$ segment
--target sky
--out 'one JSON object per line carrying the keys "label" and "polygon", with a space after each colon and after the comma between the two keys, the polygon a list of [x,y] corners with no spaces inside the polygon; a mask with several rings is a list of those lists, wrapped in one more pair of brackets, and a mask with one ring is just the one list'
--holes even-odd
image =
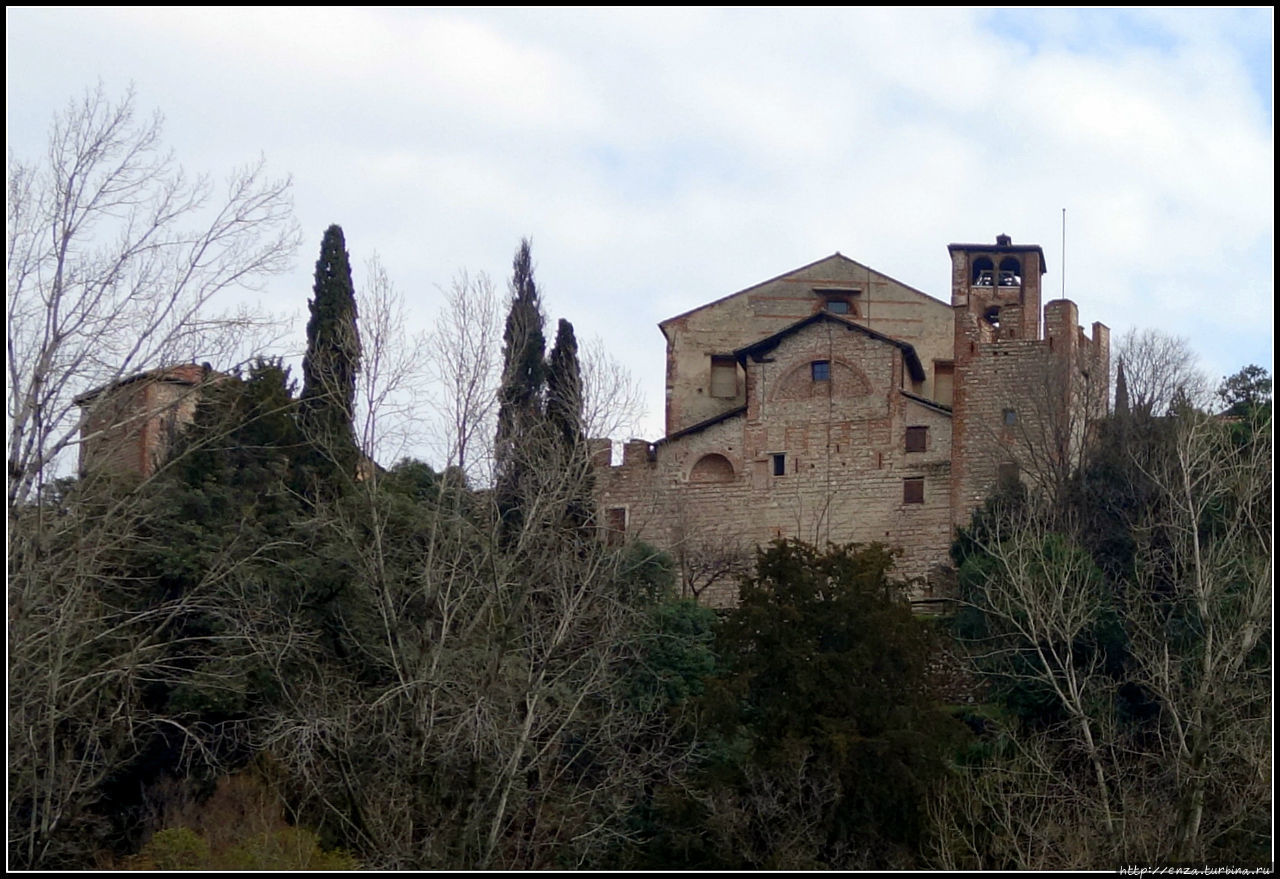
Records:
{"label": "sky", "polygon": [[222,174],[263,154],[271,171],[293,176],[295,209],[304,236],[292,270],[257,295],[271,310],[304,311],[321,238],[329,223],[342,224],[356,272],[374,251],[409,302],[409,323],[426,328],[458,271],[485,272],[502,285],[521,237],[529,236],[548,318],[571,319],[580,338],[596,337],[642,383],[648,410],[638,434],[661,436],[665,347],[657,322],[838,251],[940,299],[949,300],[948,242],[992,242],[999,233],[1045,248],[1045,291],[1063,291],[1063,209],[1066,213],[1065,291],[1085,324],[1150,328],[1189,338],[1213,382],[1250,362],[1272,368],[1274,295],[1273,12],[1269,9],[1211,10],[343,9],[10,9],[6,11],[6,138],[11,154],[39,156],[54,112],[99,82],[114,96],[134,86],[138,108],[164,112],[166,139],[189,171]]}

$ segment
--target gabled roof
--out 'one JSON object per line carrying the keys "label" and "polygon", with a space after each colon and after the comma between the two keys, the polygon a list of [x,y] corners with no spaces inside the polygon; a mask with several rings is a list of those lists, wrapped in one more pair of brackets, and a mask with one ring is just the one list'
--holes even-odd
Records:
{"label": "gabled roof", "polygon": [[733,352],[738,361],[745,366],[745,361],[748,356],[757,357],[777,347],[783,339],[812,324],[820,322],[831,322],[848,330],[862,333],[878,341],[891,345],[900,349],[914,381],[923,381],[926,377],[923,367],[915,350],[911,344],[896,339],[829,312],[821,311],[796,322],[771,335]]}
{"label": "gabled roof", "polygon": [[658,323],[659,328],[663,328],[668,324],[697,312],[720,304],[730,299],[785,279],[820,265],[825,262],[836,260],[875,274],[927,299],[950,307],[949,302],[945,302],[896,279],[878,270],[869,267],[845,256],[838,251],[831,255],[782,273],[778,275],[663,320]]}

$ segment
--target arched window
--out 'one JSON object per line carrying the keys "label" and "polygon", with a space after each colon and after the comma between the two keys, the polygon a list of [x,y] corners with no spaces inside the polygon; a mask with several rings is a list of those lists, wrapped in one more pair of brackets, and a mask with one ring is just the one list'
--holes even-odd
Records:
{"label": "arched window", "polygon": [[697,461],[690,472],[689,481],[697,483],[710,483],[731,482],[734,478],[734,471],[732,463],[723,455],[716,453],[711,453],[704,456]]}
{"label": "arched window", "polygon": [[991,259],[987,257],[980,257],[972,263],[971,278],[971,286],[989,287],[994,285],[994,265]]}
{"label": "arched window", "polygon": [[1020,261],[1013,257],[1007,257],[1001,261],[998,279],[998,285],[1002,287],[1016,287],[1021,286],[1022,281]]}

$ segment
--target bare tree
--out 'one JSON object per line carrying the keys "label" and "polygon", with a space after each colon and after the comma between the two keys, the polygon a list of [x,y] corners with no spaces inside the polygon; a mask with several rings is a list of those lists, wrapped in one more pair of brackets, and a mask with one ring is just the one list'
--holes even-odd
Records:
{"label": "bare tree", "polygon": [[473,278],[462,270],[444,293],[444,303],[437,316],[429,347],[429,360],[438,395],[432,403],[442,422],[444,456],[447,466],[455,466],[478,484],[487,484],[491,474],[491,445],[496,423],[496,394],[500,375],[501,303],[490,278],[482,273]]}
{"label": "bare tree", "polygon": [[629,437],[638,429],[644,415],[644,399],[642,390],[628,369],[609,354],[604,342],[598,335],[585,344],[579,352],[583,379],[583,422],[587,437],[622,439]]}
{"label": "bare tree", "polygon": [[161,116],[137,119],[132,91],[113,102],[99,86],[55,115],[45,160],[29,162],[9,156],[7,304],[8,509],[30,500],[48,476],[62,468],[63,453],[76,442],[78,427],[73,397],[145,368],[212,355],[244,334],[254,321],[252,315],[214,312],[220,294],[237,287],[252,287],[286,266],[298,241],[289,194],[290,180],[267,178],[263,160],[234,171],[220,195],[206,176],[190,181],[161,145]]}
{"label": "bare tree", "polygon": [[1117,341],[1112,356],[1113,371],[1122,363],[1127,382],[1130,407],[1134,413],[1159,416],[1165,415],[1180,396],[1196,407],[1205,406],[1211,399],[1211,389],[1207,377],[1200,367],[1199,359],[1186,338],[1172,335],[1156,329],[1129,328]]}
{"label": "bare tree", "polygon": [[989,641],[978,646],[979,657],[997,660],[1003,676],[1048,689],[1067,717],[1066,730],[1092,768],[1094,785],[1092,793],[1102,829],[1109,838],[1116,833],[1117,819],[1111,788],[1116,783],[1111,770],[1111,744],[1099,733],[1112,727],[1105,708],[1112,683],[1103,673],[1101,652],[1086,648],[1104,610],[1102,575],[1086,552],[1068,539],[1046,529],[1040,516],[1016,510],[994,517],[982,548],[992,564],[985,568],[977,592],[981,599],[977,607],[986,617],[990,630]]}
{"label": "bare tree", "polygon": [[1270,770],[1271,676],[1269,651],[1263,650],[1272,619],[1272,433],[1269,413],[1244,436],[1217,419],[1187,411],[1176,419],[1172,449],[1147,468],[1159,499],[1140,528],[1136,588],[1129,593],[1126,610],[1139,681],[1160,699],[1164,753],[1172,765],[1170,856],[1178,860],[1200,860],[1219,836],[1240,832],[1250,811],[1269,798]]}
{"label": "bare tree", "polygon": [[362,367],[357,379],[357,429],[362,450],[369,458],[389,463],[403,457],[424,427],[421,410],[429,393],[427,359],[430,346],[426,333],[412,333],[408,330],[404,295],[395,287],[376,253],[365,262],[365,278],[357,290]]}
{"label": "bare tree", "polygon": [[619,679],[636,656],[636,615],[618,581],[620,558],[581,529],[565,528],[566,512],[589,477],[580,460],[556,455],[553,442],[534,439],[516,447],[532,463],[519,530],[498,539],[498,513],[488,492],[472,493],[446,478],[409,524],[372,484],[319,522],[358,559],[355,588],[369,603],[362,637],[354,640],[363,672],[356,680],[319,657],[278,653],[274,641],[264,642],[264,653],[282,666],[285,705],[264,730],[261,744],[280,756],[307,796],[307,808],[335,823],[380,867],[530,868],[593,862],[629,834],[624,818],[641,789],[674,764],[660,759],[672,733],[657,710],[629,706]]}
{"label": "bare tree", "polygon": [[[1271,615],[1271,428],[1265,409],[1254,423],[1235,424],[1187,410],[1157,422],[1152,436],[1129,435],[1123,452],[1131,457],[1126,518],[1102,520],[1126,531],[1137,547],[1110,583],[1073,534],[1080,524],[1031,500],[989,511],[970,537],[982,550],[960,573],[986,626],[986,638],[971,645],[990,675],[1052,697],[1047,704],[1064,719],[1038,718],[1040,727],[1013,724],[992,739],[1005,749],[965,775],[948,804],[939,808],[940,865],[1034,868],[1096,867],[1119,860],[1150,862],[1240,860],[1266,852],[1270,773],[1271,663],[1268,641]],[[1122,717],[1116,707],[1136,699],[1150,718]],[[1125,669],[1102,667],[1105,655],[1124,646]]]}
{"label": "bare tree", "polygon": [[[162,147],[160,116],[137,119],[132,92],[113,102],[99,86],[55,115],[46,157],[35,162],[9,155],[7,306],[9,692],[10,696],[9,853],[13,863],[29,867],[83,865],[100,837],[102,783],[120,773],[154,735],[171,735],[180,748],[200,749],[206,736],[148,708],[140,696],[143,689],[173,680],[181,666],[200,662],[200,647],[177,633],[176,623],[189,613],[218,613],[208,591],[228,573],[224,563],[210,563],[199,586],[178,597],[156,595],[153,583],[128,575],[137,560],[162,543],[148,496],[129,481],[98,472],[78,481],[54,479],[71,473],[70,454],[78,442],[128,431],[159,414],[118,406],[118,394],[83,395],[145,369],[205,357],[222,360],[273,328],[259,314],[218,308],[224,293],[255,285],[287,265],[297,241],[287,179],[269,179],[261,161],[232,173],[223,191],[204,176],[190,181]],[[221,670],[210,666],[208,681],[217,687]]]}

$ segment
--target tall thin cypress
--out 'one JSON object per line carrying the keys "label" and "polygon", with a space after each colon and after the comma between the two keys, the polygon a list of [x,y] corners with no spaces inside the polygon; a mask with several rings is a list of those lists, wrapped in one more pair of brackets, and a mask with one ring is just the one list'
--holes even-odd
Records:
{"label": "tall thin cypress", "polygon": [[584,527],[590,519],[592,507],[592,483],[583,423],[583,387],[574,329],[569,321],[560,318],[554,344],[547,363],[546,417],[552,440],[557,450],[555,461],[562,469],[569,496],[567,503],[567,521],[573,527]]}
{"label": "tall thin cypress", "polygon": [[496,498],[505,534],[512,534],[519,524],[521,499],[533,461],[525,445],[541,432],[543,394],[545,381],[543,317],[533,271],[529,240],[523,239],[513,261],[513,271],[510,287],[512,298],[504,332],[503,373],[499,394],[499,406],[495,450],[495,484]]}
{"label": "tall thin cypress", "polygon": [[303,427],[319,462],[328,462],[339,472],[353,476],[359,454],[353,425],[357,374],[360,367],[361,350],[357,326],[357,309],[349,261],[342,230],[336,223],[326,230],[315,270],[314,297],[310,302],[310,318],[307,325],[307,350],[303,360],[303,389],[300,403]]}
{"label": "tall thin cypress", "polygon": [[558,441],[567,448],[582,442],[582,382],[577,352],[578,348],[572,324],[564,319],[559,319],[556,338],[547,362],[546,405],[546,416]]}

